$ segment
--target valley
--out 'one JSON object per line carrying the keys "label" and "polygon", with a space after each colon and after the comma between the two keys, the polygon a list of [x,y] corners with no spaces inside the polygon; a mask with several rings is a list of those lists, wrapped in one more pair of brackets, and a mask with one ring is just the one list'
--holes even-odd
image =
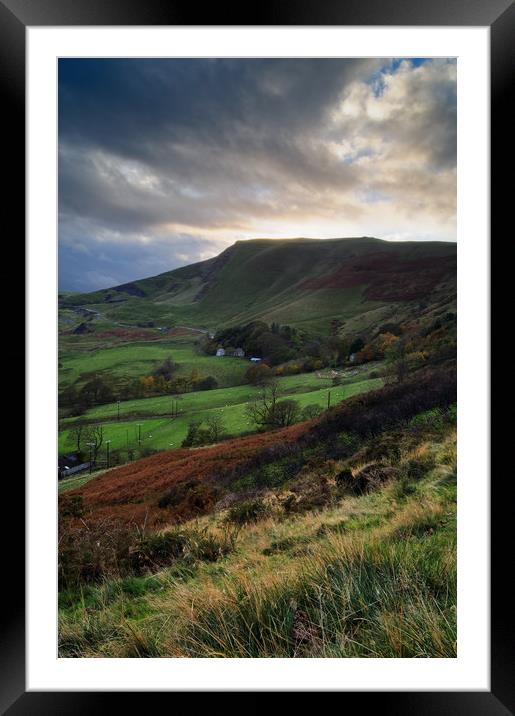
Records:
{"label": "valley", "polygon": [[455,655],[456,313],[455,244],[390,244],[373,239],[241,241],[214,259],[93,294],[62,294],[59,307],[59,454],[60,458],[59,503],[60,654],[64,656],[353,657],[451,657]]}

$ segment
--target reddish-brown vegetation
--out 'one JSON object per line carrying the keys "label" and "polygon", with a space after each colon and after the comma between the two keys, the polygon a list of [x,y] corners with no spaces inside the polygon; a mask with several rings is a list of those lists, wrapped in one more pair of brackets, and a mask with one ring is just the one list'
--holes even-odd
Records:
{"label": "reddish-brown vegetation", "polygon": [[367,286],[366,297],[372,300],[400,301],[417,299],[429,293],[445,278],[456,272],[456,260],[455,256],[434,257],[425,257],[409,260],[403,259],[401,255],[388,252],[376,252],[359,258],[354,262],[350,261],[343,264],[331,274],[315,279],[308,279],[301,284],[301,288],[314,290],[324,288],[349,288],[359,286]]}
{"label": "reddish-brown vegetation", "polygon": [[142,339],[147,340],[158,340],[163,337],[153,329],[130,329],[121,327],[119,328],[114,328],[107,330],[97,332],[96,336],[100,338],[122,338],[128,340]]}
{"label": "reddish-brown vegetation", "polygon": [[165,510],[159,507],[159,501],[169,488],[187,482],[202,483],[207,481],[216,482],[216,475],[226,474],[241,464],[246,463],[262,450],[277,444],[295,443],[308,428],[310,423],[303,423],[280,430],[226,441],[211,447],[196,449],[179,449],[163,452],[107,472],[78,489],[67,493],[67,499],[74,495],[80,495],[88,518],[98,520],[109,516],[140,524],[155,525],[192,516],[212,507],[213,495],[197,490],[191,499]]}
{"label": "reddish-brown vegetation", "polygon": [[[151,527],[179,522],[210,511],[234,481],[264,466],[296,455],[305,449],[322,448],[325,455],[337,455],[341,449],[337,444],[339,434],[352,434],[361,438],[379,433],[431,408],[443,408],[456,401],[456,375],[453,367],[421,372],[406,381],[353,397],[317,418],[282,429],[233,439],[205,448],[178,449],[161,453],[107,472],[77,489],[66,493],[61,499],[60,514],[79,526],[79,521],[96,522],[109,518]],[[77,511],[76,501],[80,502],[80,515]]]}

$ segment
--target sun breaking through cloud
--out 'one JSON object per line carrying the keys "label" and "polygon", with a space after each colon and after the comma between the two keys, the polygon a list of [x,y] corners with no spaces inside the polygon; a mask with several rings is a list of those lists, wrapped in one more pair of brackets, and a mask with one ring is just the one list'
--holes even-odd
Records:
{"label": "sun breaking through cloud", "polygon": [[60,289],[88,291],[158,273],[213,256],[238,239],[306,237],[323,238],[367,235],[396,240],[455,240],[456,190],[456,61],[443,59],[233,59],[123,59],[63,59],[59,61],[59,247]]}

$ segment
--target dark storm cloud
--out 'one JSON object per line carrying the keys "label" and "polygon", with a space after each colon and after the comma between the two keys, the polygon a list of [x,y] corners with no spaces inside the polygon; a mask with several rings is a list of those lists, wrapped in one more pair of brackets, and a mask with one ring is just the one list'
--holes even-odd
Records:
{"label": "dark storm cloud", "polygon": [[160,147],[192,137],[201,144],[212,145],[214,141],[229,150],[238,138],[257,141],[272,130],[278,136],[290,137],[291,133],[319,123],[327,109],[342,92],[347,82],[365,68],[374,66],[374,61],[280,60],[61,60],[59,70],[59,137],[117,152],[131,158],[162,159]]}
{"label": "dark storm cloud", "polygon": [[60,271],[63,283],[82,289],[133,279],[167,261],[160,271],[214,254],[237,238],[256,235],[306,235],[321,228],[315,235],[341,235],[366,219],[364,226],[394,231],[403,227],[398,215],[422,211],[436,216],[435,221],[447,221],[454,211],[452,186],[455,161],[455,81],[445,63],[418,63],[366,60],[65,60],[59,62],[59,157]]}

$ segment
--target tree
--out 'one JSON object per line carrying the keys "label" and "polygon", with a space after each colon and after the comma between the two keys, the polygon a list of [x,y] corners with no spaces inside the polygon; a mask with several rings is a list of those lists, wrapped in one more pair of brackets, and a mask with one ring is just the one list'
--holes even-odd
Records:
{"label": "tree", "polygon": [[178,366],[173,360],[171,356],[169,356],[160,364],[154,369],[153,374],[156,377],[162,377],[165,381],[170,381],[178,368]]}
{"label": "tree", "polygon": [[269,366],[264,363],[260,363],[251,366],[246,372],[246,377],[249,383],[253,385],[262,385],[272,379],[273,373]]}
{"label": "tree", "polygon": [[333,360],[335,364],[340,364],[344,363],[347,359],[350,352],[350,342],[348,339],[338,336],[331,336],[328,341],[328,345],[333,354]]}
{"label": "tree", "polygon": [[388,382],[397,381],[398,383],[402,383],[408,374],[409,367],[406,352],[405,340],[401,338],[393,343],[389,349],[388,348],[385,354],[386,360],[386,367],[385,376]]}
{"label": "tree", "polygon": [[92,458],[92,462],[96,463],[98,453],[103,443],[103,425],[95,425],[84,428],[84,438],[85,444],[89,447]]}
{"label": "tree", "polygon": [[70,434],[74,440],[76,445],[76,452],[79,453],[81,452],[81,439],[83,436],[84,430],[84,426],[79,424],[72,428]]}
{"label": "tree", "polygon": [[212,376],[208,376],[202,379],[197,382],[195,386],[194,386],[196,390],[210,390],[218,388],[218,384],[217,379]]}
{"label": "tree", "polygon": [[186,437],[182,443],[182,447],[190,447],[196,444],[198,439],[199,433],[201,426],[201,421],[196,420],[192,420],[188,426],[188,432]]}
{"label": "tree", "polygon": [[299,404],[296,400],[288,399],[276,403],[270,414],[270,422],[273,427],[286,427],[291,425],[298,421],[300,416],[300,409]]}
{"label": "tree", "polygon": [[248,404],[246,411],[248,416],[257,427],[261,429],[269,429],[288,426],[299,420],[300,412],[300,408],[298,402],[290,399],[278,401],[279,393],[279,389],[277,381],[273,380],[261,386],[260,394],[258,398]]}
{"label": "tree", "polygon": [[79,393],[78,398],[80,403],[87,406],[92,405],[112,402],[114,395],[110,387],[101,376],[96,376],[84,384]]}
{"label": "tree", "polygon": [[276,380],[271,380],[266,383],[261,385],[259,396],[248,404],[246,410],[247,415],[256,426],[261,429],[266,429],[274,426],[272,418],[278,398],[279,391],[279,387]]}
{"label": "tree", "polygon": [[182,443],[182,447],[190,447],[202,445],[211,442],[211,430],[202,427],[202,422],[198,420],[192,420],[188,427],[188,434]]}
{"label": "tree", "polygon": [[210,437],[212,442],[217,442],[225,432],[225,427],[224,423],[223,418],[220,413],[214,413],[208,417],[207,421],[208,429],[210,433]]}
{"label": "tree", "polygon": [[354,340],[350,346],[349,351],[350,354],[355,353],[357,353],[363,349],[365,345],[363,340],[360,336]]}

